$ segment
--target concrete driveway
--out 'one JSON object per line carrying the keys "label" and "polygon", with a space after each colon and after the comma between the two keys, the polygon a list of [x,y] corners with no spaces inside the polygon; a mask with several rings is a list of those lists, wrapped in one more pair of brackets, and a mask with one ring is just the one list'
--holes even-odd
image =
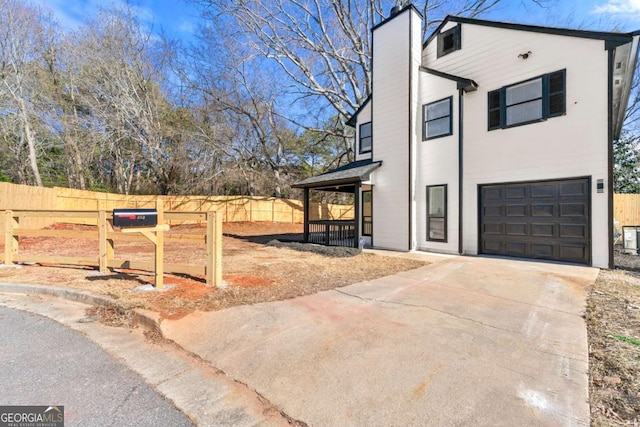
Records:
{"label": "concrete driveway", "polygon": [[237,307],[221,311],[195,313],[180,320],[162,322],[163,334],[258,392],[291,417],[314,426],[379,425],[550,425],[589,425],[587,335],[583,317],[588,289],[597,277],[598,269],[556,264],[475,257],[438,257],[433,264],[416,270],[290,300]]}

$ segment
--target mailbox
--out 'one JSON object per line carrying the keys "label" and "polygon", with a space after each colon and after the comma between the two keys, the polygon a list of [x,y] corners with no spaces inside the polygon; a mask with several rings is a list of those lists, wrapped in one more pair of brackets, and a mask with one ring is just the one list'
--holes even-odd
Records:
{"label": "mailbox", "polygon": [[157,226],[157,211],[154,209],[113,209],[113,225],[119,227],[142,227]]}

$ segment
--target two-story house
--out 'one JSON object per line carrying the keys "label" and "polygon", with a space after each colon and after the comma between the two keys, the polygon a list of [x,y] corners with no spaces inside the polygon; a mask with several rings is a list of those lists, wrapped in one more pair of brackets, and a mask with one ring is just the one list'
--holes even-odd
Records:
{"label": "two-story house", "polygon": [[310,190],[347,191],[355,195],[356,220],[346,232],[342,224],[316,224],[305,216],[305,239],[315,241],[333,242],[364,241],[373,247],[403,251],[419,250],[458,254],[486,254],[563,261],[603,267],[613,266],[613,140],[620,135],[636,63],[639,33],[596,32],[523,25],[449,16],[423,44],[421,37],[422,15],[411,4],[397,11],[372,29],[372,94],[348,122],[354,127],[356,161],[339,169],[295,183],[298,188],[304,188],[306,207]]}

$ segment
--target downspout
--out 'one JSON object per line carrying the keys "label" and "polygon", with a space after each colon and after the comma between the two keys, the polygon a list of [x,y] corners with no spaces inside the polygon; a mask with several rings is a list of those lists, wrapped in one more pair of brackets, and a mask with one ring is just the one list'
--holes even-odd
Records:
{"label": "downspout", "polygon": [[[607,187],[608,195],[608,234],[609,268],[612,269],[614,268],[613,225],[614,210],[613,201],[614,197],[613,168],[614,161],[613,142],[613,80],[613,72],[615,48],[609,48],[607,52],[608,56],[608,77],[607,81],[608,89],[607,101],[608,113],[608,151],[608,164],[607,179],[608,183]],[[592,260],[592,254],[590,258]]]}
{"label": "downspout", "polygon": [[458,133],[459,137],[458,158],[458,167],[459,171],[458,182],[458,227],[458,254],[463,255],[463,134],[463,99],[464,91],[463,87],[458,89],[459,94],[458,99]]}

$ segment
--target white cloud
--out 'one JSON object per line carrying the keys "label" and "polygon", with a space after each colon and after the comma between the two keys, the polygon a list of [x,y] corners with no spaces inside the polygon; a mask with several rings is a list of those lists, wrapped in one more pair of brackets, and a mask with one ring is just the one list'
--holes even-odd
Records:
{"label": "white cloud", "polygon": [[[33,0],[33,3],[52,11],[55,18],[63,28],[74,29],[94,16],[100,8],[123,8],[127,6],[127,0],[112,0],[107,4],[102,0]],[[150,27],[152,26],[155,20],[155,15],[152,9],[148,7],[133,5],[129,2],[129,6],[133,13],[137,16],[141,23]]]}
{"label": "white cloud", "polygon": [[177,29],[183,33],[190,34],[191,34],[195,33],[196,29],[196,25],[194,21],[192,20],[184,20],[178,25]]}
{"label": "white cloud", "polygon": [[[607,3],[597,6],[593,9],[593,13],[599,14],[630,15],[636,15],[632,18],[636,18],[640,17],[640,0],[608,0]],[[627,16],[630,18],[632,16]]]}

